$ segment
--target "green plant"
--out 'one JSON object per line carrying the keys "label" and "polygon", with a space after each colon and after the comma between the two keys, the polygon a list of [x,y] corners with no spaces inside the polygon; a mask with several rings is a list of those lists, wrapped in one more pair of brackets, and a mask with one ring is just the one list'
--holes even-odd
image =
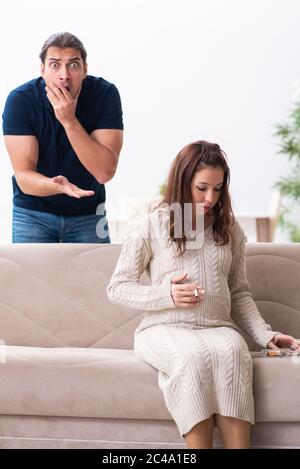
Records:
{"label": "green plant", "polygon": [[165,183],[163,183],[159,185],[159,195],[163,197],[165,195],[167,187],[167,184]]}
{"label": "green plant", "polygon": [[279,144],[280,148],[279,153],[287,156],[289,160],[292,164],[292,168],[287,176],[281,178],[275,185],[282,197],[283,202],[280,210],[279,219],[279,225],[283,231],[287,232],[292,242],[300,242],[300,155],[300,102],[296,102],[294,107],[286,123],[275,126],[277,130],[275,134],[280,140]]}

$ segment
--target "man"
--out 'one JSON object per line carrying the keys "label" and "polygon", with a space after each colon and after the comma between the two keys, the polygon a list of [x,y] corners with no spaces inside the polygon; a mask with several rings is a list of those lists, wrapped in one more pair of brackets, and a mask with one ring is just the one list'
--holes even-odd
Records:
{"label": "man", "polygon": [[24,84],[11,92],[7,99],[3,115],[3,130],[6,147],[10,156],[14,172],[13,181],[13,242],[80,242],[93,243],[110,242],[104,208],[105,196],[105,185],[115,174],[122,145],[123,133],[122,111],[120,98],[117,88],[106,80],[87,75],[86,51],[80,40],[72,34],[65,32],[56,34],[47,39],[40,54],[41,62],[41,77]]}

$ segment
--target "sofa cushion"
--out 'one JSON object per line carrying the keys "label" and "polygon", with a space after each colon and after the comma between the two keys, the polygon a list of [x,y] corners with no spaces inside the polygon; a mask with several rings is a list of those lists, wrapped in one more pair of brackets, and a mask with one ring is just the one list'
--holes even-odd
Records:
{"label": "sofa cushion", "polygon": [[[253,243],[246,245],[246,255],[247,277],[249,281],[254,300],[261,314],[274,331],[281,331],[284,333],[293,335],[297,338],[300,338],[300,290],[299,286],[300,272],[300,254],[299,243],[282,244],[266,243]],[[248,345],[252,351],[258,348],[251,339],[247,338]]]}
{"label": "sofa cushion", "polygon": [[1,246],[0,269],[0,323],[1,337],[7,344],[40,347],[69,347],[114,348],[131,349],[133,345],[133,333],[143,317],[143,312],[129,308],[113,305],[107,298],[106,289],[120,253],[121,245],[97,244],[43,244],[21,243]]}
{"label": "sofa cushion", "polygon": [[254,375],[253,380],[256,420],[259,422],[300,422],[300,356],[291,356],[293,357],[254,358],[253,363],[253,369]]}
{"label": "sofa cushion", "polygon": [[[89,349],[64,347],[50,348],[6,346],[6,361],[0,364],[1,385],[0,390],[0,414],[38,415],[51,416],[117,418],[132,419],[149,419],[168,420],[172,419],[164,403],[163,397],[157,383],[157,372],[150,366],[137,360],[134,356],[133,351],[117,349]],[[300,357],[286,358],[265,358],[253,353],[254,373],[254,391],[256,407],[256,422],[300,422],[300,375],[299,371]]]}
{"label": "sofa cushion", "polygon": [[[121,245],[75,244],[62,243],[44,244],[21,243],[0,246],[0,321],[1,339],[10,345],[19,345],[41,347],[94,347],[129,349],[133,348],[133,334],[145,313],[110,303],[105,292],[120,253]],[[300,253],[299,244],[247,243],[247,273],[254,299],[263,316],[275,331],[283,331],[300,338],[300,291],[299,287],[300,267]],[[252,341],[246,337],[251,350],[256,349]]]}
{"label": "sofa cushion", "polygon": [[162,395],[157,385],[157,372],[149,365],[137,360],[134,356],[133,351],[117,349],[92,349],[64,347],[49,348],[33,347],[5,346],[5,362],[0,364],[0,414],[88,417],[145,419],[171,419],[170,415],[165,406]]}

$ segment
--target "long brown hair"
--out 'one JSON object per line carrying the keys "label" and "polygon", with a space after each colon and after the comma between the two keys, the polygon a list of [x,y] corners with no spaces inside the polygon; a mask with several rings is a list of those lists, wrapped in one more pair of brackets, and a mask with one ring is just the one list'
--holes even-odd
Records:
{"label": "long brown hair", "polygon": [[[234,218],[230,196],[228,190],[230,179],[230,170],[226,162],[227,157],[219,145],[205,141],[200,140],[187,145],[183,148],[176,157],[172,164],[168,178],[165,194],[162,203],[170,205],[174,203],[179,203],[183,211],[184,203],[192,203],[191,186],[191,182],[194,175],[197,171],[209,167],[214,168],[221,167],[224,171],[224,179],[221,192],[218,201],[212,209],[214,220],[212,228],[216,244],[220,245],[224,245],[228,243],[231,235],[231,229]],[[186,237],[182,229],[182,236],[175,238],[174,233],[175,222],[174,217],[174,213],[171,209],[170,214],[170,237],[176,243],[178,254],[183,254],[186,250]]]}

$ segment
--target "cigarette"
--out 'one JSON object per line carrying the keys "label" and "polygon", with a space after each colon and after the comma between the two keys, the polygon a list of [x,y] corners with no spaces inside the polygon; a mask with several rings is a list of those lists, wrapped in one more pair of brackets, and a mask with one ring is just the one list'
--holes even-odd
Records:
{"label": "cigarette", "polygon": [[194,292],[195,297],[198,298],[199,296],[198,289],[195,289]]}
{"label": "cigarette", "polygon": [[271,351],[267,351],[267,356],[281,356],[282,354],[280,350],[269,350]]}

